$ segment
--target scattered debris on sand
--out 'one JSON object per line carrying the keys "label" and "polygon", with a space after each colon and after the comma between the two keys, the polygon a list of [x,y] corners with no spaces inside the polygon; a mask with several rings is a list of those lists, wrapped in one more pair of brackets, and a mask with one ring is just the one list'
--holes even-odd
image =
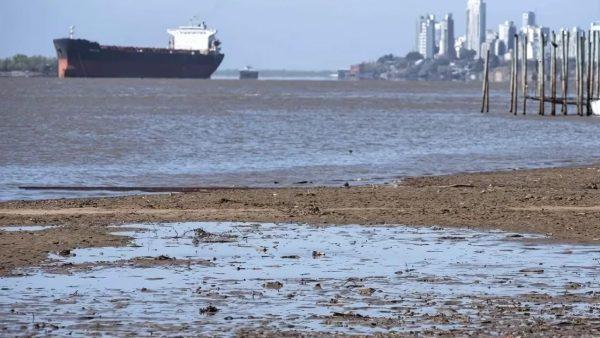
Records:
{"label": "scattered debris on sand", "polygon": [[194,230],[194,234],[192,240],[194,245],[198,245],[201,243],[229,243],[237,241],[237,236],[228,234],[217,234],[208,232],[200,228]]}
{"label": "scattered debris on sand", "polygon": [[278,281],[270,281],[272,282],[267,282],[263,284],[263,287],[266,289],[279,290],[284,287],[283,283],[282,283]]}
{"label": "scattered debris on sand", "polygon": [[199,310],[200,314],[208,315],[212,315],[216,314],[219,310],[215,306],[211,305],[208,306]]}

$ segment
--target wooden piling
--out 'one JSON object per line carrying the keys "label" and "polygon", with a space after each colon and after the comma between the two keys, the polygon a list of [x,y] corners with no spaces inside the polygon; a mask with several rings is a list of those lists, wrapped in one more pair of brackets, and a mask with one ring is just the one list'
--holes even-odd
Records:
{"label": "wooden piling", "polygon": [[514,102],[515,88],[515,67],[516,63],[515,58],[515,53],[514,49],[512,50],[511,51],[511,62],[510,93],[511,97],[510,102],[510,108],[508,112],[513,113]]}
{"label": "wooden piling", "polygon": [[568,115],[568,106],[567,102],[568,96],[569,67],[569,55],[570,47],[569,49],[570,41],[570,32],[563,30],[562,33],[562,58],[563,56],[562,65],[562,78],[561,76],[562,84],[562,96],[563,100],[562,105],[562,111],[563,115]]}
{"label": "wooden piling", "polygon": [[594,30],[593,34],[592,45],[592,57],[589,62],[590,62],[591,70],[591,96],[593,100],[596,92],[596,87],[598,83],[599,79],[596,76],[598,64],[597,62],[598,46],[598,32]]}
{"label": "wooden piling", "polygon": [[566,71],[565,62],[565,50],[566,46],[565,41],[566,37],[564,29],[561,29],[561,96],[563,103],[562,101],[561,108],[561,113],[564,114],[566,105],[565,100],[565,69]]}
{"label": "wooden piling", "polygon": [[592,48],[591,58],[589,62],[591,69],[591,100],[593,100],[595,95],[596,89],[596,52],[597,54],[596,46],[597,32],[594,31],[591,37],[591,50]]}
{"label": "wooden piling", "polygon": [[586,80],[586,115],[588,116],[592,115],[591,98],[592,100],[592,86],[593,82],[592,77],[592,64],[593,66],[592,51],[593,46],[592,39],[593,41],[592,35],[592,31],[590,30],[588,35],[587,46],[587,52],[586,71],[587,75]]}
{"label": "wooden piling", "polygon": [[[528,38],[526,33],[523,40],[523,97],[523,115],[527,114],[526,113],[527,107],[528,82],[528,55],[527,48]],[[515,43],[518,39],[518,35],[515,35],[516,40]],[[518,43],[516,43],[517,52],[518,52]]]}
{"label": "wooden piling", "polygon": [[591,53],[590,58],[588,61],[591,75],[590,76],[590,100],[594,99],[596,84],[596,78],[595,80],[596,73],[596,69],[595,65],[596,61],[596,32],[591,30],[590,37],[590,47]]}
{"label": "wooden piling", "polygon": [[[533,71],[534,72],[532,75],[532,80],[534,80],[533,89],[533,95],[531,96],[536,97],[536,95],[539,99],[540,83],[540,67],[539,56],[538,58],[534,58],[534,63],[535,67]],[[539,113],[539,101],[538,103],[538,115]]]}
{"label": "wooden piling", "polygon": [[546,36],[543,34],[541,34],[541,53],[539,63],[538,79],[539,77],[538,84],[539,110],[538,114],[543,116],[545,113],[545,54]]}
{"label": "wooden piling", "polygon": [[596,79],[597,87],[596,98],[600,100],[600,31],[596,31],[596,47],[597,51],[596,60]]}
{"label": "wooden piling", "polygon": [[595,58],[594,56],[596,71],[595,79],[594,83],[596,84],[596,91],[595,91],[597,100],[598,99],[600,99],[600,31],[595,31],[594,34],[594,46]]}
{"label": "wooden piling", "polygon": [[[584,116],[593,114],[592,105],[594,101],[600,99],[600,31],[576,31],[572,40],[570,32],[565,29],[561,29],[559,38],[556,31],[552,31],[551,35],[540,34],[540,56],[532,63],[535,67],[530,80],[528,76],[528,35],[523,35],[523,41],[519,41],[519,35],[515,35],[515,46],[510,52],[511,57],[510,88],[510,113],[518,114],[519,94],[523,94],[523,114],[527,114],[527,99],[539,101],[538,114],[542,116],[546,113],[546,102],[551,103],[551,115],[556,116],[557,105],[561,105],[561,111],[563,115],[568,115],[568,106],[573,104],[577,105],[577,115]],[[488,47],[485,57],[482,92],[483,92],[481,113],[489,112],[490,72],[490,51]],[[575,42],[575,99],[569,98],[570,66],[570,46],[571,42]],[[548,57],[550,58],[549,75],[547,73],[546,45],[551,47]],[[551,81],[550,94],[546,98],[546,79]],[[561,93],[559,97],[558,79],[559,75],[561,79]],[[533,81],[534,90],[529,90],[529,81]],[[522,81],[522,90],[518,85]],[[522,53],[518,49],[522,47]]]}
{"label": "wooden piling", "polygon": [[[590,85],[589,83],[590,91],[590,103],[594,99],[595,91],[595,75],[596,69],[595,71],[596,49],[596,31],[590,31],[590,38],[589,42],[590,54],[590,58],[588,62],[590,69]],[[590,113],[591,111],[591,105],[590,107]]]}
{"label": "wooden piling", "polygon": [[580,61],[581,57],[581,39],[578,30],[575,37],[576,41],[576,69],[575,67],[576,75],[575,83],[576,85],[576,96],[577,114],[581,116],[580,94],[580,85],[581,85],[580,81],[581,73],[580,69],[581,63]]}
{"label": "wooden piling", "polygon": [[514,99],[513,103],[514,105],[512,109],[513,110],[515,115],[517,114],[518,108],[518,103],[519,83],[519,77],[518,79],[519,71],[519,65],[518,61],[519,55],[519,50],[518,46],[519,40],[518,35],[515,35],[515,43],[514,64]]}
{"label": "wooden piling", "polygon": [[490,49],[488,46],[486,56],[486,75],[485,73],[486,81],[486,113],[489,113],[490,110],[489,105],[490,97],[489,72],[489,65],[490,53]]}
{"label": "wooden piling", "polygon": [[585,62],[585,47],[586,35],[584,31],[580,39],[580,71],[579,97],[578,101],[579,105],[579,111],[581,116],[585,115],[584,114],[584,104],[585,82],[585,70],[584,66]]}
{"label": "wooden piling", "polygon": [[483,82],[483,89],[482,87],[483,95],[481,113],[488,112],[489,112],[489,57],[490,53],[489,48],[487,48],[484,67]]}
{"label": "wooden piling", "polygon": [[552,46],[551,52],[552,50],[551,59],[551,92],[552,100],[551,115],[554,116],[556,115],[556,110],[557,88],[557,48],[558,46],[556,40],[556,34],[553,30],[552,35],[552,41],[551,48]]}

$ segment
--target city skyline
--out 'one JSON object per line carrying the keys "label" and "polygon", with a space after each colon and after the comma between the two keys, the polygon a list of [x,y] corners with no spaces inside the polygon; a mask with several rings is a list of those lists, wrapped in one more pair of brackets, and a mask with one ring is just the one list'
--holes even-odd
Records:
{"label": "city skyline", "polygon": [[[200,6],[192,0],[175,0],[166,5],[163,1],[153,0],[144,1],[144,7],[134,0],[112,1],[89,0],[84,3],[73,0],[65,0],[58,3],[48,0],[32,0],[27,2],[6,0],[1,4],[0,19],[0,57],[7,57],[18,53],[53,56],[52,38],[68,36],[69,25],[76,25],[76,36],[109,44],[166,47],[168,40],[166,29],[187,23],[191,17],[198,16],[217,29],[226,55],[223,68],[240,68],[250,64],[256,68],[317,70],[324,69],[335,69],[363,60],[373,60],[384,54],[404,55],[414,48],[415,18],[424,13],[434,13],[441,18],[447,13],[454,13],[455,37],[464,35],[466,0],[451,0],[443,2],[429,0],[400,2],[385,0],[374,6],[361,1],[350,1],[333,0],[326,3],[314,0],[281,3],[273,0],[259,0],[251,2],[208,0]],[[563,1],[551,0],[542,2],[530,0],[487,0],[487,28],[497,30],[498,25],[508,20],[519,23],[523,12],[530,10],[536,13],[537,21],[553,28],[580,26],[586,27],[591,22],[598,19],[594,13],[600,13],[600,2],[589,0],[574,0],[566,9]]]}
{"label": "city skyline", "polygon": [[[496,29],[487,26],[487,4],[485,0],[467,0],[466,21],[466,29],[465,34],[454,38],[454,22],[452,13],[448,13],[441,22],[436,20],[436,14],[429,13],[419,16],[415,33],[416,43],[413,50],[419,53],[425,59],[430,59],[442,57],[452,60],[458,58],[483,58],[485,53],[489,50],[492,56],[498,57],[503,61],[509,61],[513,57],[512,52],[515,48],[516,35],[520,35],[527,43],[526,50],[529,60],[538,60],[543,38],[549,39],[552,32],[573,31],[573,37],[580,32],[593,31],[600,32],[600,21],[594,21],[590,23],[588,28],[579,26],[569,27],[563,26],[559,29],[554,30],[540,23],[536,19],[537,15],[535,11],[527,10],[522,12],[520,26],[519,28],[512,20],[508,20],[498,25]],[[450,53],[449,45],[454,46],[454,52]],[[453,36],[450,40],[448,32]]]}

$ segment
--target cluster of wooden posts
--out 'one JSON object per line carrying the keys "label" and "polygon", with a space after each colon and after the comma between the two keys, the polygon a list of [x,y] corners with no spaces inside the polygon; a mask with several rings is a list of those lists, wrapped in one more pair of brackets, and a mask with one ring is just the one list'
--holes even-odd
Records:
{"label": "cluster of wooden posts", "polygon": [[[561,83],[561,92],[559,97],[557,88],[559,58],[557,54],[559,47],[556,33],[552,31],[550,42],[548,36],[542,34],[540,44],[540,57],[535,62],[535,72],[533,78],[535,93],[530,93],[528,70],[528,38],[525,33],[519,46],[520,35],[515,35],[515,47],[511,52],[512,60],[510,82],[510,113],[517,115],[519,108],[519,94],[521,94],[523,115],[527,113],[527,100],[538,101],[538,115],[546,115],[546,103],[551,103],[550,115],[556,115],[557,105],[561,105],[561,114],[568,115],[568,105],[575,105],[578,116],[587,116],[592,115],[592,101],[600,100],[600,31],[590,31],[587,36],[585,32],[578,33],[572,37],[570,31],[562,30],[561,35],[560,77]],[[485,59],[483,79],[483,99],[481,112],[489,112],[489,62],[490,54],[489,47]],[[571,40],[576,47],[576,54],[574,62],[575,77],[574,81],[575,89],[575,96],[569,98],[570,70],[573,62],[570,58]],[[547,96],[546,83],[547,79],[546,50],[549,41],[551,50],[550,62],[550,94]]]}

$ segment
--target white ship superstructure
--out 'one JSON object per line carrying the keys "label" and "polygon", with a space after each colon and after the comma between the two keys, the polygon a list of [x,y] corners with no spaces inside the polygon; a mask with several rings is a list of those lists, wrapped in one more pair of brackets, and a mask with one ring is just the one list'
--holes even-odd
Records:
{"label": "white ship superstructure", "polygon": [[220,52],[220,41],[216,38],[217,30],[208,28],[205,23],[195,26],[181,26],[176,29],[170,29],[166,31],[172,36],[169,45],[169,49],[184,50],[197,51],[203,54],[216,53]]}

